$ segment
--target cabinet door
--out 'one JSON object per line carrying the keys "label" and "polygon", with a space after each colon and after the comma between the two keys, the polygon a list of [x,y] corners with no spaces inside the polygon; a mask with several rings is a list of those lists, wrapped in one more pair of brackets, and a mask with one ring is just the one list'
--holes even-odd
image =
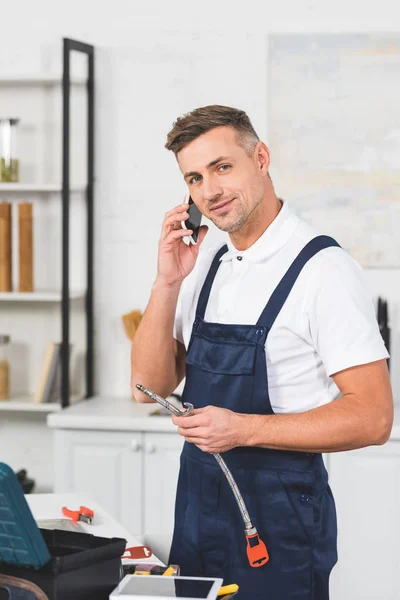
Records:
{"label": "cabinet door", "polygon": [[144,534],[169,534],[173,531],[175,499],[181,452],[184,440],[178,433],[144,433],[144,499],[145,505]]}
{"label": "cabinet door", "polygon": [[142,511],[142,434],[129,432],[74,430],[55,430],[55,492],[86,492],[133,535],[140,535],[142,531],[141,515]]}
{"label": "cabinet door", "polygon": [[336,502],[338,517],[338,540],[339,562],[332,572],[331,585],[331,600],[353,600],[357,598],[365,600],[400,600],[399,578],[400,550],[398,535],[400,528],[400,512],[399,508],[400,488],[400,442],[390,442],[383,446],[373,447],[342,453],[334,453],[329,456],[329,466],[330,482]]}

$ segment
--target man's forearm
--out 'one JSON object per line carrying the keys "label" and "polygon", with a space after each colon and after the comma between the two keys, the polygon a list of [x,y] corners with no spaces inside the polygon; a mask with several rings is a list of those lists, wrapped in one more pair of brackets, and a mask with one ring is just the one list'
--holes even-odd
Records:
{"label": "man's forearm", "polygon": [[293,414],[257,415],[238,415],[242,420],[240,445],[247,446],[256,446],[274,449],[310,452],[333,452],[349,450],[384,443],[389,438],[391,427],[391,415],[390,408],[388,411],[376,410],[376,414],[372,414],[363,408],[362,401],[355,398],[342,397],[328,404],[306,412]]}
{"label": "man's forearm", "polygon": [[177,300],[180,288],[180,283],[171,286],[160,284],[156,282],[153,286],[149,302],[133,340],[131,355],[131,385],[137,399],[143,401],[146,397],[135,390],[135,384],[140,383],[161,395],[169,395],[177,386],[177,375],[173,341],[173,329]]}

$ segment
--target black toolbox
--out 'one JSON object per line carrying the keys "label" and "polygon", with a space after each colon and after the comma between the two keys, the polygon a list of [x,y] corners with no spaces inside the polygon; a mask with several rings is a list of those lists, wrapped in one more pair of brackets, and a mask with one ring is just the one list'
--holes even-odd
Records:
{"label": "black toolbox", "polygon": [[119,538],[102,538],[89,534],[57,530],[40,529],[51,556],[50,561],[41,568],[36,569],[2,563],[0,569],[2,573],[29,580],[34,583],[44,591],[50,600],[109,600],[109,594],[118,584],[122,576],[121,558],[126,546],[126,540]]}

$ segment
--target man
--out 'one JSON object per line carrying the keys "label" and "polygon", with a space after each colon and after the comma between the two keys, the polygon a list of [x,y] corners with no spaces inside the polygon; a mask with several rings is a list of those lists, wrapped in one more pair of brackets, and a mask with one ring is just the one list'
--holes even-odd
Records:
{"label": "man", "polygon": [[[227,246],[198,254],[208,228],[202,225],[198,245],[187,245],[182,240],[191,234],[180,225],[189,216],[183,203],[165,214],[159,246],[158,271],[147,308],[132,345],[132,387],[139,402],[147,399],[133,387],[138,382],[167,397],[186,376],[183,400],[195,405],[193,417],[172,417],[180,435],[185,437],[177,494],[174,535],[169,562],[180,564],[183,575],[220,576],[239,585],[239,598],[246,600],[328,600],[330,572],[337,559],[335,508],[321,454],[385,443],[391,433],[393,406],[385,349],[360,267],[332,238],[321,236],[291,212],[289,206],[277,198],[269,173],[270,157],[268,147],[259,139],[244,111],[222,106],[206,106],[179,118],[168,136],[166,148],[173,151],[194,203],[218,228],[228,233]],[[236,480],[252,520],[271,557],[261,568],[252,568],[247,561],[243,524],[232,493],[212,454],[220,451]]]}

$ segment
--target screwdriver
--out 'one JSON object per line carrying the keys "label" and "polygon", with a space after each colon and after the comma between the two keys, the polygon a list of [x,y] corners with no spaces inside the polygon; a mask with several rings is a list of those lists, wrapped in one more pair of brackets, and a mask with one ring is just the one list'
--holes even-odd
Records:
{"label": "screwdriver", "polygon": [[239,588],[240,587],[236,584],[230,584],[221,587],[217,594],[217,597],[222,596],[229,594],[233,594],[237,592]]}

